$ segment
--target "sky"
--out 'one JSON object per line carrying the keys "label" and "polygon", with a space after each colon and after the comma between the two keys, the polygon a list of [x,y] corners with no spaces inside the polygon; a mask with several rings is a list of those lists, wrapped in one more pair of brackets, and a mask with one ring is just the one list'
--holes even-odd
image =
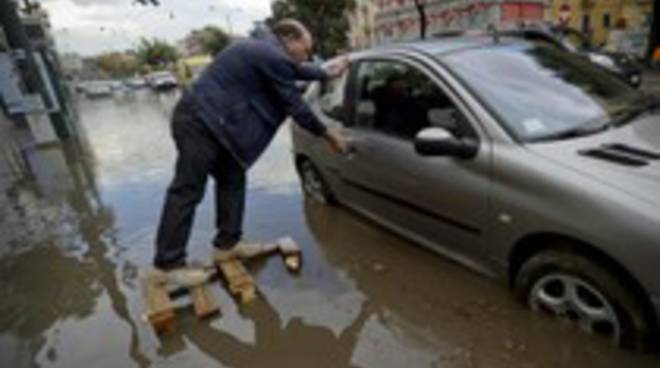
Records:
{"label": "sky", "polygon": [[48,10],[58,48],[62,53],[73,52],[87,56],[109,51],[124,50],[135,47],[141,37],[165,39],[170,42],[175,42],[188,34],[191,30],[201,28],[206,25],[216,25],[239,34],[247,34],[255,21],[262,20],[270,15],[270,0],[160,0],[160,6],[144,6],[134,3],[134,0],[32,0],[39,3]]}

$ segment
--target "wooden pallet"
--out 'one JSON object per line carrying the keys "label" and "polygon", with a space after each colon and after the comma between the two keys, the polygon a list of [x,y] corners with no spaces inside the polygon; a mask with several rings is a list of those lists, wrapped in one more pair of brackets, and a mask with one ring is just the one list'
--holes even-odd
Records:
{"label": "wooden pallet", "polygon": [[248,304],[256,299],[256,286],[253,277],[249,274],[240,260],[236,259],[232,259],[216,263],[216,264],[227,284],[230,293],[235,297],[239,299],[242,304]]}
{"label": "wooden pallet", "polygon": [[175,308],[168,291],[164,285],[155,283],[143,278],[142,281],[142,289],[145,306],[145,312],[144,317],[147,322],[152,325],[157,334],[162,334],[171,333],[176,329],[175,312]]}
{"label": "wooden pallet", "polygon": [[284,263],[287,269],[292,272],[299,272],[301,268],[302,264],[302,253],[299,246],[293,239],[289,237],[285,237],[278,240],[277,242],[279,250],[284,260]]}
{"label": "wooden pallet", "polygon": [[[143,278],[142,285],[143,295],[146,309],[144,317],[147,322],[152,325],[157,334],[168,334],[176,331],[176,317],[174,304],[172,300],[172,294],[165,285],[151,282]],[[206,284],[202,284],[188,289],[195,314],[200,320],[214,315],[220,311],[220,309],[212,295]]]}
{"label": "wooden pallet", "polygon": [[201,285],[194,287],[190,288],[190,294],[196,316],[200,319],[210,317],[220,312],[220,309],[207,286],[208,285]]}
{"label": "wooden pallet", "polygon": [[[173,291],[167,289],[165,285],[150,282],[143,278],[142,287],[146,310],[144,316],[145,320],[152,325],[155,331],[160,334],[173,332],[176,328],[176,321],[175,308],[172,299],[184,294],[189,293],[196,316],[201,319],[214,315],[219,312],[219,308],[206,284],[187,289],[181,289]],[[257,288],[253,277],[248,273],[241,260],[237,259],[233,259],[215,263],[219,274],[225,279],[228,291],[243,304],[247,304],[255,300],[257,296]],[[288,270],[294,272],[301,271],[302,254],[298,245],[289,237],[279,239],[274,243],[264,245],[261,253],[255,254],[253,258],[268,255],[278,251],[281,255]],[[212,265],[206,270],[215,269]]]}

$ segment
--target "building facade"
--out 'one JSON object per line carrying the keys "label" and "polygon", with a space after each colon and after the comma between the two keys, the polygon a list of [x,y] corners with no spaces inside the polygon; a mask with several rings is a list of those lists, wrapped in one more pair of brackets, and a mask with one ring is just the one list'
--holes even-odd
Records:
{"label": "building facade", "polygon": [[[497,26],[507,23],[514,23],[524,21],[542,21],[549,5],[549,0],[533,0],[521,1],[499,0],[418,0],[424,6],[427,22],[427,36],[438,32],[472,28],[483,28],[490,24]],[[379,43],[420,38],[420,14],[418,10],[416,0],[375,0],[376,8],[375,23],[375,40]]]}
{"label": "building facade", "polygon": [[375,18],[377,10],[377,2],[373,0],[356,0],[356,5],[354,10],[349,16],[350,24],[349,41],[352,49],[361,49],[369,47],[376,43],[375,22]]}
{"label": "building facade", "polygon": [[622,31],[627,39],[630,49],[621,51],[644,54],[650,31],[654,0],[553,0],[546,19],[553,21],[563,21],[570,26],[587,34],[597,46],[608,42],[612,31],[617,30]]}
{"label": "building facade", "polygon": [[48,14],[38,4],[19,10],[16,2],[5,0],[0,2],[2,10],[0,14],[0,26],[2,30],[0,40],[0,108],[13,120],[28,124],[37,144],[49,144],[77,135],[76,120],[77,116],[71,100],[71,96],[62,79],[62,70],[52,34]]}
{"label": "building facade", "polygon": [[204,51],[202,41],[202,31],[198,30],[194,30],[182,39],[176,43],[176,48],[179,55],[183,57],[189,57],[204,54]]}

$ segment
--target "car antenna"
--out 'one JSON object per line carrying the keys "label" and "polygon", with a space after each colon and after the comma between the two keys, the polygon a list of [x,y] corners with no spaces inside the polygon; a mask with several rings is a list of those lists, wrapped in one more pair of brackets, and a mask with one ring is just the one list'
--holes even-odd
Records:
{"label": "car antenna", "polygon": [[487,32],[491,35],[492,35],[494,43],[499,43],[500,41],[500,36],[498,31],[496,27],[491,23],[487,25]]}

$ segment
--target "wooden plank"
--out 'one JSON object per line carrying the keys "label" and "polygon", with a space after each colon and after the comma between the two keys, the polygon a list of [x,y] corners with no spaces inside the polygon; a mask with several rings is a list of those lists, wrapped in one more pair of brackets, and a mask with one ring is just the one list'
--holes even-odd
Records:
{"label": "wooden plank", "polygon": [[302,262],[302,253],[299,246],[291,237],[285,237],[278,240],[279,249],[283,257],[284,262],[287,269],[292,272],[299,272],[301,268]]}
{"label": "wooden plank", "polygon": [[256,299],[256,288],[254,280],[250,274],[246,270],[241,261],[237,259],[233,259],[222,262],[218,262],[217,265],[223,275],[231,294],[239,299],[242,304],[248,304]]}
{"label": "wooden plank", "polygon": [[300,254],[294,254],[290,255],[284,255],[284,262],[287,269],[288,270],[292,272],[299,272],[301,269],[301,258]]}
{"label": "wooden plank", "polygon": [[155,331],[159,334],[170,333],[176,329],[174,306],[171,300],[168,292],[165,286],[160,284],[155,283],[145,278],[142,281],[142,289],[145,308],[146,306],[145,317],[146,321],[151,324]]}
{"label": "wooden plank", "polygon": [[206,285],[199,285],[190,289],[191,300],[192,300],[196,316],[201,319],[211,316],[219,312],[220,308],[215,301],[210,291]]}

